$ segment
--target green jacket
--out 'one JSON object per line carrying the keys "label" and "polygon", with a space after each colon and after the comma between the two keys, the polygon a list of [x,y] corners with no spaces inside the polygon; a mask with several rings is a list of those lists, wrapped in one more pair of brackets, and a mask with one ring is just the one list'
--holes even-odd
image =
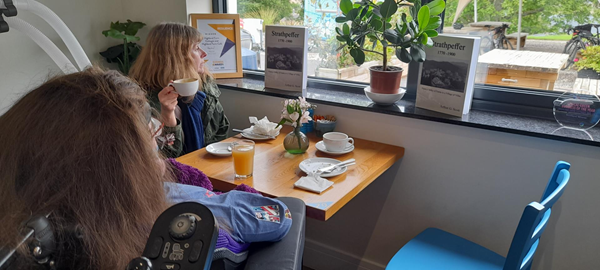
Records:
{"label": "green jacket", "polygon": [[201,115],[204,128],[204,141],[206,145],[221,141],[227,138],[230,122],[224,113],[224,109],[219,100],[221,93],[214,79],[209,78],[202,88],[207,95]]}
{"label": "green jacket", "polygon": [[[218,99],[221,93],[214,79],[209,79],[204,83],[202,88],[206,95],[204,106],[201,113],[204,131],[204,138],[205,146],[210,144],[216,142],[226,139],[230,123],[224,113],[224,109]],[[161,151],[166,157],[173,158],[179,157],[183,151],[183,132],[180,121],[178,118],[176,127],[163,127],[163,135],[172,134],[174,135],[175,141],[170,145],[166,144],[162,146]],[[158,111],[160,111],[161,106],[158,97],[158,93],[162,89],[156,89],[153,91],[149,91],[148,99],[152,107]]]}

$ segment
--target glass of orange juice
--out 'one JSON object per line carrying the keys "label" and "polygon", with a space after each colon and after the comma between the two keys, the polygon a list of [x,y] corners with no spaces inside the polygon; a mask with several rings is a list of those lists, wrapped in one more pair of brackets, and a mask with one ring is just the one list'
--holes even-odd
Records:
{"label": "glass of orange juice", "polygon": [[253,175],[254,156],[255,150],[255,145],[254,141],[248,140],[240,140],[232,144],[232,153],[234,166],[235,178],[247,178]]}

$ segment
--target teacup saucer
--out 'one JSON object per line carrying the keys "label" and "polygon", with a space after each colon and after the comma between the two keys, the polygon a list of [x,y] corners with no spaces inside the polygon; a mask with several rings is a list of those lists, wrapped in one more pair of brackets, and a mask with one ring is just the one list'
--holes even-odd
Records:
{"label": "teacup saucer", "polygon": [[231,143],[228,143],[220,142],[218,143],[214,143],[207,146],[206,147],[207,152],[217,156],[231,156],[232,154],[231,150],[227,148],[231,147]]}
{"label": "teacup saucer", "polygon": [[[254,127],[252,126],[243,130],[245,132],[241,133],[241,135],[242,137],[253,140],[270,140],[272,139],[265,135],[259,135],[251,134],[255,131],[253,129]],[[279,130],[276,135],[273,136],[277,137],[280,133]]]}
{"label": "teacup saucer", "polygon": [[344,150],[340,151],[329,151],[327,150],[323,141],[319,141],[315,146],[319,151],[329,154],[334,155],[339,155],[349,153],[353,151],[354,149],[354,145],[350,145],[345,148]]}

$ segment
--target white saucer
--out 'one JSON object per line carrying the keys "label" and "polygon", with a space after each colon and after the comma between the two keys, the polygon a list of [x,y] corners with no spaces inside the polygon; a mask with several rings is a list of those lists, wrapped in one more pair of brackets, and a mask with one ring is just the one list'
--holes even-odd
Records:
{"label": "white saucer", "polygon": [[370,99],[370,100],[379,105],[383,105],[385,106],[394,104],[396,102],[402,98],[406,92],[406,89],[402,88],[400,88],[398,93],[396,94],[386,94],[376,93],[372,92],[370,86],[368,86],[364,88],[365,95]]}
{"label": "white saucer", "polygon": [[[248,134],[253,132],[253,127],[249,127],[249,128],[244,129],[244,133],[241,133],[242,137],[249,139],[256,140],[270,140],[272,139],[266,136],[268,135],[260,136],[255,135],[251,134]],[[275,136],[276,137],[280,134],[279,130]],[[249,133],[246,133],[247,132]]]}
{"label": "white saucer", "polygon": [[217,156],[231,156],[232,152],[227,149],[231,146],[231,143],[225,143],[221,142],[219,143],[214,143],[207,146],[206,147],[207,152]]}
{"label": "white saucer", "polygon": [[[302,161],[299,165],[300,169],[304,172],[308,174],[310,172],[314,172],[321,168],[341,163],[341,161],[335,159],[327,158],[311,158]],[[347,171],[347,166],[342,166],[344,167],[334,169],[331,173],[326,173],[319,175],[322,177],[331,177],[339,175]]]}
{"label": "white saucer", "polygon": [[328,151],[325,146],[323,141],[320,141],[315,145],[318,150],[325,153],[333,155],[339,155],[349,153],[353,151],[354,149],[354,145],[351,144],[341,151]]}

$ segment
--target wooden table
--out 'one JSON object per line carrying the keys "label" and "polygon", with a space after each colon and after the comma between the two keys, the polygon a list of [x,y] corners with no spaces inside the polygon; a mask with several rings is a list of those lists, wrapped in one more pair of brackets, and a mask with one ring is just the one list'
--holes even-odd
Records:
{"label": "wooden table", "polygon": [[587,78],[576,78],[573,88],[570,92],[586,94],[591,95],[600,95],[600,80]]}
{"label": "wooden table", "polygon": [[524,48],[525,44],[527,39],[528,33],[520,33],[520,35],[516,32],[511,34],[506,35],[507,40],[511,43],[513,49],[516,49],[517,47],[517,40],[520,36],[521,41],[520,42],[520,48]]}
{"label": "wooden table", "polygon": [[[211,180],[215,189],[228,191],[241,184],[245,184],[254,188],[267,196],[274,197],[294,197],[302,199],[307,205],[307,216],[313,218],[324,221],[328,219],[404,155],[404,148],[386,144],[355,138],[355,148],[353,152],[342,155],[334,156],[323,153],[316,149],[315,144],[320,140],[312,133],[307,134],[310,140],[310,146],[305,154],[297,155],[288,154],[283,147],[283,138],[291,131],[291,127],[286,126],[275,140],[256,141],[255,159],[253,177],[246,179],[235,179],[234,174],[232,157],[218,157],[208,153],[204,148],[178,158],[179,162],[195,167],[204,172]],[[332,187],[320,194],[299,189],[294,187],[294,183],[301,177],[306,175],[299,168],[299,163],[307,158],[324,157],[335,158],[342,161],[351,158],[355,158],[357,165],[351,166],[346,173],[328,179],[335,183]],[[232,142],[240,139],[239,135],[227,139],[223,142]]]}
{"label": "wooden table", "polygon": [[552,53],[531,51],[520,51],[496,49],[479,56],[478,63],[485,66],[478,67],[477,72],[477,81],[495,85],[512,86],[545,90],[553,90],[560,70],[566,63],[568,58],[567,54]]}

